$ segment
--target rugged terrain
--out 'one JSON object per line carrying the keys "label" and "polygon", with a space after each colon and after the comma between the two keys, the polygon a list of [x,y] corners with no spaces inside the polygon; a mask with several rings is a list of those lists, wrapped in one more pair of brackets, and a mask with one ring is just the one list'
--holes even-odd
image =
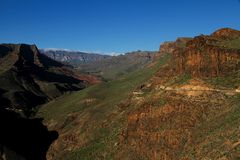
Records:
{"label": "rugged terrain", "polygon": [[11,44],[1,44],[0,47],[0,94],[1,101],[0,102],[1,107],[12,109],[25,109],[27,110],[59,96],[66,92],[70,91],[74,91],[85,88],[86,85],[93,83],[98,80],[92,76],[84,75],[79,74],[66,66],[47,57],[39,53],[38,48],[34,45],[29,45],[21,44],[17,45]]}
{"label": "rugged terrain", "polygon": [[240,144],[239,130],[240,120],[239,100],[240,95],[239,91],[240,81],[239,71],[240,67],[238,61],[240,53],[240,40],[239,31],[226,28],[217,31],[210,35],[202,35],[192,38],[178,39],[176,42],[166,43],[161,46],[157,59],[143,69],[123,76],[113,81],[103,83],[63,97],[44,105],[40,110],[38,116],[45,118],[45,123],[51,129],[59,131],[59,138],[53,144],[48,153],[48,159],[125,159],[180,159],[184,160],[191,159],[220,159],[225,160],[240,159],[240,154],[239,150]]}
{"label": "rugged terrain", "polygon": [[[0,158],[11,159],[18,157],[24,160],[35,159],[44,160],[47,152],[47,160],[111,159],[130,159],[175,160],[208,159],[235,160],[240,158],[240,110],[239,106],[240,96],[240,77],[239,73],[240,67],[239,63],[240,53],[240,31],[224,28],[217,31],[210,35],[202,35],[192,38],[179,38],[174,42],[169,42],[162,44],[158,53],[151,58],[151,63],[134,63],[130,57],[131,64],[141,64],[138,69],[118,75],[114,79],[84,88],[90,84],[94,84],[98,82],[96,78],[89,75],[80,74],[64,65],[40,54],[36,46],[0,44],[0,61],[1,65],[0,74],[0,92],[1,96],[0,121],[4,132],[0,132]],[[23,118],[19,112],[23,110],[26,117],[36,112],[33,108],[42,103],[46,103],[36,108],[38,112],[34,119]],[[116,60],[117,67],[125,64]],[[28,147],[20,147],[24,142]],[[48,131],[48,129],[58,131],[56,132]],[[128,59],[122,58],[124,63]],[[37,136],[41,140],[35,141]],[[131,56],[139,53],[130,53]],[[42,124],[42,119],[47,128]],[[77,91],[72,93],[68,91]]]}
{"label": "rugged terrain", "polygon": [[139,155],[136,159],[240,159],[239,146],[239,127],[240,123],[239,106],[239,68],[238,61],[240,53],[240,45],[228,45],[239,40],[239,31],[228,29],[221,29],[209,36],[198,36],[186,42],[184,46],[169,46],[175,48],[171,50],[173,58],[169,64],[159,70],[151,80],[147,82],[145,86],[137,92],[140,95],[134,96],[142,99],[139,105],[133,96],[131,104],[135,104],[136,109],[128,115],[127,128],[122,134],[122,143],[121,147],[126,149],[118,156],[127,155],[126,159],[135,154]]}
{"label": "rugged terrain", "polygon": [[240,62],[239,38],[239,31],[232,30],[228,29],[223,29],[213,33],[212,35],[208,36],[201,35],[186,43],[186,47],[177,49],[174,52],[174,59],[176,64],[176,68],[177,72],[181,74],[184,73],[189,74],[195,77],[208,77],[225,76],[234,74],[235,72],[239,70]]}

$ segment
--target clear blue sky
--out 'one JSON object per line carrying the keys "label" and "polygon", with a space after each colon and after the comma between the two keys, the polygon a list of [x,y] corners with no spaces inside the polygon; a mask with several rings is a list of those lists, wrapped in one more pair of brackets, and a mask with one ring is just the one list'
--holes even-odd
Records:
{"label": "clear blue sky", "polygon": [[76,50],[110,52],[123,52],[135,50],[158,50],[160,43],[167,41],[176,39],[176,37],[187,36],[194,36],[202,33],[208,34],[217,29],[223,27],[231,27],[236,29],[240,29],[240,0],[142,0],[0,0],[0,43],[24,43],[37,44],[39,48],[64,48]]}

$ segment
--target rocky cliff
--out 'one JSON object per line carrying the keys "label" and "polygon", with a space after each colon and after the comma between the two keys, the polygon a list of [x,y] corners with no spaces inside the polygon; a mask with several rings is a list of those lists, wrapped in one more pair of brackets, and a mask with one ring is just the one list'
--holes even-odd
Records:
{"label": "rocky cliff", "polygon": [[186,47],[182,48],[178,48],[174,49],[173,54],[174,58],[173,61],[173,65],[175,65],[176,72],[182,74],[184,73],[192,75],[194,77],[212,77],[221,76],[233,73],[240,69],[240,47],[236,46],[229,46],[230,44],[238,41],[240,37],[240,31],[229,29],[222,29],[215,32],[209,36],[202,35],[198,36],[191,40],[186,43]]}
{"label": "rocky cliff", "polygon": [[181,37],[183,38],[179,38],[175,41],[168,42],[164,42],[164,43],[160,45],[160,49],[159,50],[160,54],[167,53],[173,53],[174,50],[178,48],[183,48],[185,47],[187,42],[191,40],[193,38]]}
{"label": "rocky cliff", "polygon": [[[238,159],[240,154],[238,150],[240,146],[239,128],[235,128],[240,124],[239,107],[239,93],[234,86],[239,86],[239,72],[240,68],[239,64],[240,54],[239,31],[234,30],[228,29],[221,29],[208,36],[201,35],[187,41],[184,46],[176,45],[177,42],[166,43],[161,46],[160,53],[167,53],[173,56],[170,62],[160,69],[151,80],[147,82],[134,92],[129,102],[134,109],[128,114],[127,125],[119,137],[121,151],[118,156],[127,159],[134,155],[132,159],[146,159],[157,160],[161,159],[172,160],[177,159],[181,160],[200,159],[224,159],[229,160],[234,159]],[[229,89],[223,86],[227,82]],[[217,79],[219,84],[212,83]]]}

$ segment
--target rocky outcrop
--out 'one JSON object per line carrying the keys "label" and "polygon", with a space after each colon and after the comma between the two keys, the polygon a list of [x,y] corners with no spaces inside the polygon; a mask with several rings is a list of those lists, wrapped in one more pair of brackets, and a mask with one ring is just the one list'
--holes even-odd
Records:
{"label": "rocky outcrop", "polygon": [[[239,151],[232,149],[236,144],[239,145],[238,138],[231,141],[229,137],[237,136],[239,132],[235,127],[229,127],[232,120],[228,121],[229,116],[231,120],[234,117],[239,99],[233,100],[239,90],[232,88],[228,90],[222,86],[219,89],[205,81],[205,77],[227,76],[232,75],[239,71],[240,67],[240,48],[225,47],[224,43],[228,43],[238,38],[238,32],[227,29],[222,29],[209,36],[202,35],[190,40],[186,41],[185,45],[176,45],[177,42],[166,43],[161,46],[160,53],[168,53],[172,54],[172,62],[159,69],[158,73],[144,86],[139,91],[135,91],[131,100],[134,109],[128,115],[126,128],[120,135],[120,144],[122,151],[121,156],[127,155],[133,159],[148,159],[155,160],[162,159],[167,160],[210,159],[230,159],[239,158]],[[235,124],[239,125],[239,119]],[[219,130],[220,126],[223,129]]]}
{"label": "rocky outcrop", "polygon": [[232,48],[227,48],[223,46],[219,46],[218,44],[221,44],[223,37],[226,41],[226,37],[231,38],[238,36],[239,34],[239,31],[230,32],[228,28],[214,32],[211,36],[203,36],[205,35],[198,36],[188,42],[187,43],[185,48],[178,48],[173,51],[173,65],[175,65],[175,69],[177,73],[182,74],[189,74],[195,77],[213,77],[225,75],[230,74],[240,69],[240,49]]}
{"label": "rocky outcrop", "polygon": [[[188,147],[192,145],[199,133],[195,131],[198,125],[203,122],[206,114],[213,116],[216,108],[219,105],[223,106],[225,102],[220,97],[218,103],[213,102],[209,101],[204,102],[204,99],[192,98],[190,99],[186,97],[178,95],[173,96],[171,92],[167,92],[165,99],[166,104],[163,105],[159,104],[153,104],[154,98],[151,103],[140,108],[136,110],[128,116],[127,124],[128,122],[127,130],[123,133],[121,138],[122,142],[130,148],[126,153],[130,154],[131,150],[135,154],[139,155],[143,159],[150,159],[154,160],[161,159],[167,159],[171,160],[176,159],[184,159],[184,151],[188,151]],[[210,97],[215,96],[212,94],[207,95]]]}
{"label": "rocky outcrop", "polygon": [[182,37],[184,38],[179,38],[175,41],[169,42],[164,42],[164,43],[160,45],[159,53],[161,54],[166,53],[173,53],[174,50],[178,48],[182,48],[185,47],[186,43],[190,40],[192,39],[190,38]]}
{"label": "rocky outcrop", "polygon": [[216,31],[212,34],[210,35],[217,38],[230,39],[234,39],[240,37],[240,31],[229,28],[224,28],[220,29]]}
{"label": "rocky outcrop", "polygon": [[175,49],[176,45],[175,47],[175,42],[164,42],[164,43],[160,45],[160,47],[159,52],[162,53],[172,53]]}

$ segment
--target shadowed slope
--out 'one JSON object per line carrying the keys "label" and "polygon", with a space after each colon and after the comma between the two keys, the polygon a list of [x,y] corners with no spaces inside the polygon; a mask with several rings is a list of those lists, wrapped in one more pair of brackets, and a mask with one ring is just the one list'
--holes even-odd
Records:
{"label": "shadowed slope", "polygon": [[58,133],[54,131],[50,132],[47,129],[42,123],[42,119],[28,119],[22,118],[17,114],[13,112],[1,109],[0,110],[0,125],[1,129],[0,136],[0,151],[1,149],[0,158],[6,157],[3,159],[10,160],[22,159],[25,160],[46,160],[46,153],[50,145],[53,141],[57,139]]}
{"label": "shadowed slope", "polygon": [[[72,91],[76,91],[85,88],[85,86],[91,83],[91,79],[84,78],[84,75],[80,75],[79,73],[73,71],[69,68],[62,64],[51,59],[44,55],[40,54],[36,46],[35,45],[17,44],[0,44],[0,89],[1,107],[14,109],[18,109],[18,111],[31,112],[35,106],[42,104],[46,102],[50,99],[55,98],[67,92]],[[81,77],[88,80],[90,81],[83,80],[82,81]]]}

